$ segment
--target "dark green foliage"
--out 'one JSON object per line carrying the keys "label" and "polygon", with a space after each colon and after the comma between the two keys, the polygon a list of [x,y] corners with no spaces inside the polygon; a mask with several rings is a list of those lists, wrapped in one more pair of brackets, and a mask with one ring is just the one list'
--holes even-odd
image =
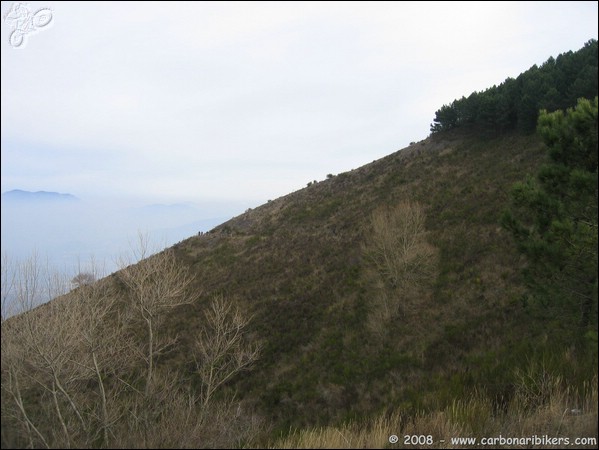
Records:
{"label": "dark green foliage", "polygon": [[436,116],[434,120],[434,125],[431,125],[431,131],[436,132],[445,131],[453,128],[457,126],[459,122],[458,109],[455,100],[452,104],[448,105],[444,105],[436,112]]}
{"label": "dark green foliage", "polygon": [[542,111],[539,119],[538,130],[548,148],[550,162],[542,167],[536,177],[516,184],[512,191],[512,209],[503,215],[503,223],[513,234],[521,252],[527,257],[529,264],[524,272],[530,288],[530,296],[563,335],[567,335],[580,348],[585,348],[590,343],[596,355],[597,315],[597,121],[598,101],[596,96],[594,101],[580,99],[576,108],[550,113]]}
{"label": "dark green foliage", "polygon": [[474,92],[468,98],[464,97],[440,108],[436,114],[430,132],[435,133],[466,125],[475,126],[487,135],[496,135],[515,129],[525,133],[532,133],[536,127],[539,110],[543,109],[553,111],[574,106],[578,98],[594,98],[598,93],[597,75],[598,71],[598,45],[596,40],[589,40],[580,51],[561,54],[555,59],[551,57],[539,68],[536,64],[515,79],[509,77],[501,84],[480,92]]}

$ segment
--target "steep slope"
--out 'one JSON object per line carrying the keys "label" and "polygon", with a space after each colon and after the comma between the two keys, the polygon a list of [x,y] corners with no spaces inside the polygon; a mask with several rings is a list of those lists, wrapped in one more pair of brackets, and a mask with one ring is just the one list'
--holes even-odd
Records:
{"label": "steep slope", "polygon": [[[273,201],[222,224],[205,235],[193,237],[175,246],[178,255],[193,268],[206,299],[218,292],[234,300],[253,315],[252,334],[264,343],[263,355],[254,370],[234,379],[229,388],[284,430],[291,425],[323,424],[398,406],[410,410],[442,404],[477,384],[497,398],[509,395],[512,371],[516,366],[525,366],[543,326],[533,324],[519,301],[523,288],[517,275],[521,261],[509,237],[498,225],[499,215],[507,203],[510,185],[535,171],[544,158],[543,146],[535,136],[510,135],[489,141],[458,131],[434,136],[353,171],[333,177]],[[369,239],[371,212],[408,199],[425,207],[427,240],[439,251],[437,278],[411,311],[400,314],[375,333],[368,324],[380,290],[363,250]],[[171,326],[183,337],[199,325],[201,302],[196,309],[182,309],[171,317]],[[185,367],[186,343],[184,338],[179,352],[171,354],[164,362]]]}
{"label": "steep slope", "polygon": [[[78,289],[29,313],[3,321],[3,446],[44,445],[43,435],[55,445],[162,447],[223,447],[264,444],[296,428],[338,425],[353,418],[370,420],[385,413],[409,417],[424,411],[438,411],[476,391],[489,400],[496,412],[504,411],[518,381],[517,370],[529,374],[532,384],[553,374],[570,388],[593,378],[597,362],[573,355],[568,339],[551,320],[523,301],[526,288],[519,274],[525,263],[508,233],[498,225],[513,183],[537,172],[547,152],[538,137],[509,134],[489,140],[463,128],[440,133],[350,172],[342,173],[265,204],[173,246],[179,268],[152,257],[124,269],[84,289]],[[260,357],[250,368],[227,378],[208,403],[200,402],[207,386],[197,373],[203,362],[194,344],[207,328],[206,315],[215,297],[223,298],[251,318],[243,341],[261,345]],[[425,214],[418,244],[430,254],[431,271],[411,284],[384,279],[370,254],[377,231],[372,222],[380,211],[410,212],[406,204]],[[184,281],[184,290],[193,302],[161,310],[162,320],[135,295],[149,293],[159,304],[174,292],[163,287],[165,278]],[[51,359],[23,357],[32,345],[49,346]],[[150,336],[155,335],[157,351],[151,358],[155,384],[149,385],[148,352]],[[57,380],[62,380],[65,391],[56,391]],[[22,345],[22,334],[34,340]],[[396,225],[390,236],[403,233]],[[74,414],[74,405],[79,405],[82,414]],[[102,398],[107,412],[98,409]],[[132,291],[138,281],[142,291]]]}

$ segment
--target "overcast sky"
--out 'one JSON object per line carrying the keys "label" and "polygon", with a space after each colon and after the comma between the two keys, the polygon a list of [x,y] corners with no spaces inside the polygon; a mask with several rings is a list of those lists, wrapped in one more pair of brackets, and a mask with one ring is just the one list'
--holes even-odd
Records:
{"label": "overcast sky", "polygon": [[51,9],[51,23],[27,34],[17,49],[8,41],[16,23],[5,19],[14,2],[2,2],[1,65],[1,192],[16,189],[68,192],[82,198],[98,196],[141,197],[161,202],[200,201],[206,199],[248,201],[248,208],[301,188],[308,182],[360,166],[426,137],[436,109],[456,98],[484,89],[564,51],[580,49],[587,40],[598,37],[597,2],[489,2],[301,3],[51,2],[23,3],[32,13],[42,8]]}

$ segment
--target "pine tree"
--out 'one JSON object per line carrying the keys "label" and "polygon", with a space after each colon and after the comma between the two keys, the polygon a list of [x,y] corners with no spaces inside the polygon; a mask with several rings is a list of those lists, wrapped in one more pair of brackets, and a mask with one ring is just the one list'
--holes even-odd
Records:
{"label": "pine tree", "polygon": [[503,216],[503,223],[513,234],[521,251],[527,258],[529,264],[525,274],[531,286],[531,295],[563,330],[574,330],[578,338],[585,336],[596,344],[597,334],[597,190],[598,98],[593,101],[581,98],[575,108],[551,113],[542,110],[538,122],[538,130],[548,148],[550,162],[541,168],[536,177],[515,185],[512,194],[513,208]]}

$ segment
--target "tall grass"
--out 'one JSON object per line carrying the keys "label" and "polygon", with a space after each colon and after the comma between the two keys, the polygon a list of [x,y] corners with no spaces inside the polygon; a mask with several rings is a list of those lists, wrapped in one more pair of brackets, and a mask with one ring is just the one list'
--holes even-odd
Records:
{"label": "tall grass", "polygon": [[[410,417],[397,410],[390,414],[385,414],[364,423],[354,422],[338,427],[328,427],[297,431],[271,444],[269,448],[465,448],[465,444],[452,443],[451,438],[466,437],[485,438],[502,436],[506,438],[547,437],[569,437],[570,443],[569,448],[597,448],[598,391],[597,386],[597,375],[578,389],[569,386],[559,377],[550,377],[533,382],[523,379],[516,387],[516,394],[500,413],[493,406],[491,399],[483,393],[475,392],[465,399],[458,399],[441,411],[422,413]],[[421,437],[421,442],[426,442],[426,436],[432,436],[432,444],[414,444],[405,442],[406,436]],[[594,438],[595,442],[584,445],[574,445],[574,438]],[[533,445],[495,445],[494,448],[535,448]],[[563,448],[561,444],[537,446],[537,448]],[[389,443],[390,435],[398,435],[398,443]],[[481,447],[480,443],[471,447]]]}

